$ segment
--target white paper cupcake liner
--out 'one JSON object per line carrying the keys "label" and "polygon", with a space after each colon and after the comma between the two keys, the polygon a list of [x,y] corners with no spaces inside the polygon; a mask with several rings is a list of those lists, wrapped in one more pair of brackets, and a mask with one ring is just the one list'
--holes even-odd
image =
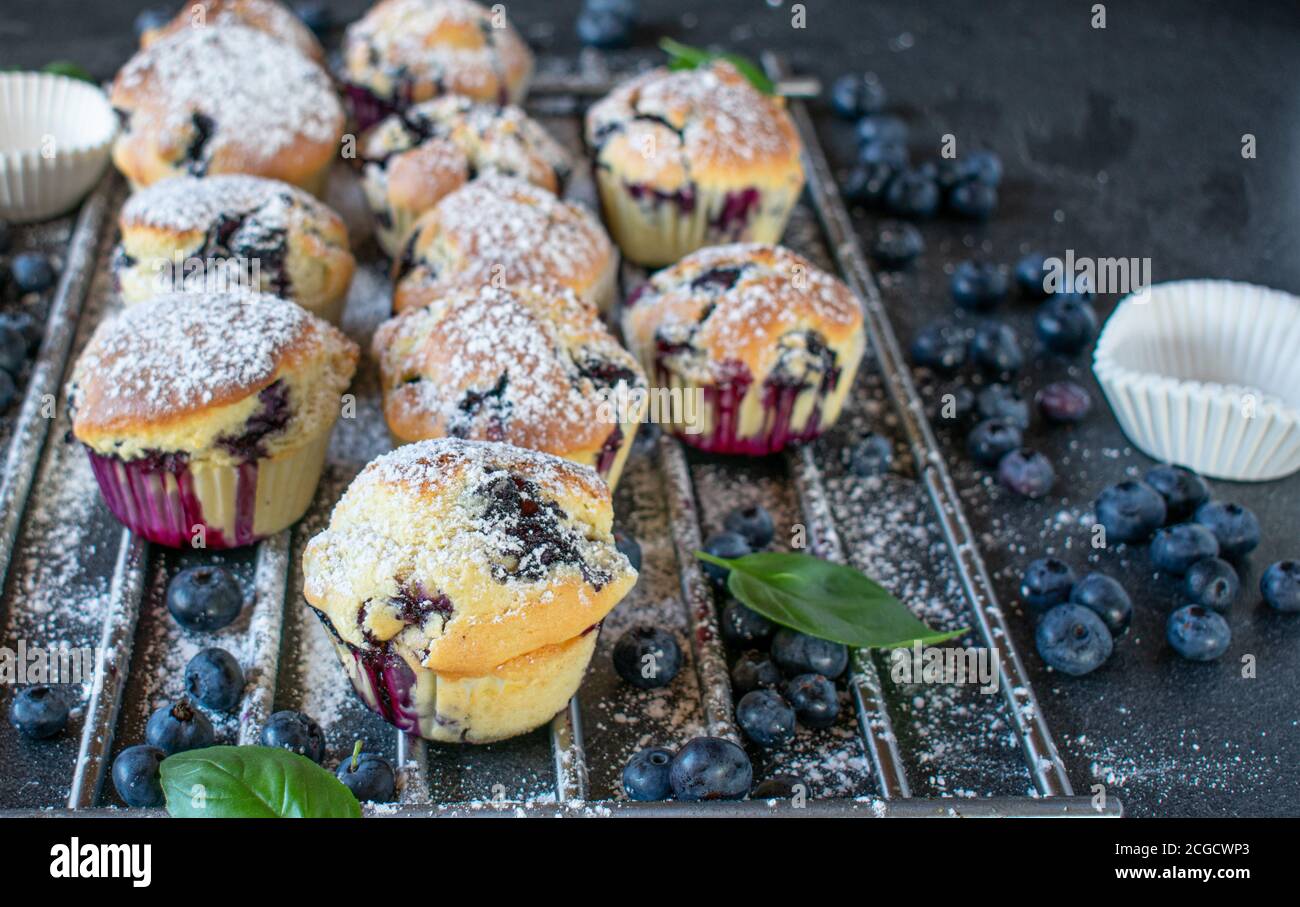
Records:
{"label": "white paper cupcake liner", "polygon": [[1095,349],[1094,372],[1125,434],[1135,446],[1156,459],[1182,465],[1209,477],[1245,481],[1278,479],[1300,469],[1300,297],[1269,288],[1230,281],[1195,280],[1160,284],[1122,300],[1105,325]]}
{"label": "white paper cupcake liner", "polygon": [[0,73],[0,217],[19,222],[41,220],[66,212],[77,205],[98,180],[108,160],[111,143],[117,131],[117,119],[104,94],[97,86],[63,76],[41,73]]}

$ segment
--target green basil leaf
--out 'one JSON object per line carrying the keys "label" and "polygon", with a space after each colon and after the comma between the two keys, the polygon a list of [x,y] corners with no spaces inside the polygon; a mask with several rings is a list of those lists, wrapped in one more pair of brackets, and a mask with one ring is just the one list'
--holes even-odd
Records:
{"label": "green basil leaf", "polygon": [[758,64],[744,56],[733,53],[718,53],[687,45],[666,37],[660,40],[660,48],[669,55],[669,68],[673,70],[694,69],[720,58],[730,63],[757,89],[765,94],[771,95],[776,93],[776,86],[766,75]]}
{"label": "green basil leaf", "polygon": [[257,746],[217,746],[174,754],[161,763],[161,778],[168,813],[174,817],[199,818],[360,818],[360,806],[354,795],[330,772],[303,756],[283,749]]}
{"label": "green basil leaf", "polygon": [[742,603],[775,622],[798,631],[857,648],[898,648],[917,642],[935,644],[965,635],[966,629],[942,633],[930,629],[884,588],[853,568],[801,553],[761,552],[734,559],[722,559],[698,550],[695,555],[706,562],[729,569],[728,590]]}
{"label": "green basil leaf", "polygon": [[75,62],[63,60],[57,60],[47,64],[42,68],[42,72],[63,76],[95,84],[94,78],[81,66]]}

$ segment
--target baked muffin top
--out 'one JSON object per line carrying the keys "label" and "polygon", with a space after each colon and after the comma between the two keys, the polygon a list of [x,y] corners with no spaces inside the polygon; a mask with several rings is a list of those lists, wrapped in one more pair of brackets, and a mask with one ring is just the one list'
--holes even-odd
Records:
{"label": "baked muffin top", "polygon": [[119,225],[123,232],[134,229],[147,229],[176,234],[206,232],[220,219],[244,221],[252,216],[261,229],[286,231],[292,227],[311,227],[346,247],[348,234],[342,220],[333,210],[306,191],[281,181],[243,174],[219,174],[203,178],[180,176],[159,182],[133,193],[123,206],[119,218]]}
{"label": "baked muffin top", "polygon": [[281,42],[292,46],[304,55],[322,64],[326,55],[313,34],[291,10],[278,0],[188,0],[174,18],[162,27],[146,30],[141,36],[141,46],[146,47],[184,29],[214,26],[242,25],[263,32]]}
{"label": "baked muffin top", "polygon": [[750,185],[766,180],[787,181],[793,171],[802,180],[799,137],[781,98],[760,93],[732,64],[720,60],[693,70],[654,69],[623,83],[589,109],[586,122],[587,142],[597,150],[598,166],[617,166],[623,180],[672,190],[702,179],[721,186]]}

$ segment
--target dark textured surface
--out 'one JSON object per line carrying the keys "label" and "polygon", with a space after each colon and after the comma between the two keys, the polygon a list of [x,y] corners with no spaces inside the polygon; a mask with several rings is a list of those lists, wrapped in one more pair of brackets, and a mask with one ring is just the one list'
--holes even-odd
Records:
{"label": "dark textured surface", "polygon": [[[752,52],[770,47],[788,55],[799,69],[828,77],[853,67],[876,70],[912,129],[913,156],[934,157],[943,133],[953,133],[964,148],[986,145],[1002,153],[1007,171],[1000,213],[990,225],[973,228],[944,220],[922,226],[929,249],[913,273],[883,280],[883,291],[904,344],[923,322],[950,313],[946,275],[956,261],[977,253],[1008,263],[1030,248],[1102,256],[1151,256],[1155,280],[1200,276],[1234,278],[1300,292],[1299,172],[1293,165],[1300,132],[1300,14],[1293,3],[1235,5],[1143,3],[1140,11],[1110,4],[1106,29],[1090,28],[1088,3],[1006,4],[808,3],[806,29],[790,28],[790,5],[661,2],[647,3],[635,58],[662,32],[696,43],[719,42]],[[1257,599],[1257,575],[1273,559],[1300,556],[1300,477],[1262,485],[1213,483],[1215,495],[1256,509],[1266,537],[1243,573],[1243,594],[1229,618],[1235,638],[1227,656],[1216,664],[1192,665],[1174,658],[1163,640],[1164,619],[1178,597],[1175,583],[1150,571],[1144,549],[1089,552],[1086,514],[1097,490],[1150,463],[1128,446],[1098,395],[1083,357],[1069,362],[1036,356],[1021,385],[1024,391],[1067,376],[1089,385],[1099,406],[1079,429],[1030,430],[1030,442],[1052,456],[1062,477],[1053,496],[1033,503],[1013,499],[964,462],[955,434],[952,461],[1004,601],[1014,612],[1017,571],[1032,558],[1051,550],[1083,570],[1091,562],[1126,582],[1138,605],[1134,624],[1105,668],[1082,680],[1045,673],[1033,649],[1029,618],[1016,621],[1021,646],[1079,793],[1100,781],[1135,814],[1292,815],[1300,813],[1300,785],[1293,772],[1300,759],[1300,619],[1274,615]],[[109,77],[132,50],[131,20],[140,4],[8,0],[0,14],[0,66],[32,67],[53,59],[74,59],[100,77]],[[571,24],[577,2],[513,3],[510,10],[535,48],[550,54],[576,51]],[[823,118],[823,138],[832,156],[847,165],[852,155],[851,128]],[[1029,343],[1032,307],[1012,300],[1002,312]],[[1242,160],[1241,136],[1249,132],[1258,138],[1259,158]],[[336,3],[341,19],[353,18],[364,3]],[[1253,655],[1258,676],[1242,678],[1241,662]],[[869,240],[875,217],[864,214],[859,225]],[[937,390],[922,376],[922,391],[933,401]],[[1105,296],[1098,308],[1107,313],[1116,299]]]}

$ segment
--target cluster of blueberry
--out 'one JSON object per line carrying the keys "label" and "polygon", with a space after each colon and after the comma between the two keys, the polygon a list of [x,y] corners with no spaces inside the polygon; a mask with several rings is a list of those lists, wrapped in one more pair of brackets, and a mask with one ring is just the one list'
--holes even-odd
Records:
{"label": "cluster of blueberry", "polygon": [[[41,337],[40,321],[30,312],[31,304],[10,311],[0,313],[0,414],[7,412],[17,399],[17,383],[30,355],[39,344]],[[22,297],[28,294],[43,294],[55,284],[55,271],[48,257],[36,252],[24,252],[7,257],[12,245],[12,229],[6,221],[0,221],[0,300],[7,301],[12,297]]]}
{"label": "cluster of blueberry", "polygon": [[639,16],[638,0],[585,0],[576,22],[575,28],[578,38],[584,45],[604,49],[626,48],[631,44]]}

